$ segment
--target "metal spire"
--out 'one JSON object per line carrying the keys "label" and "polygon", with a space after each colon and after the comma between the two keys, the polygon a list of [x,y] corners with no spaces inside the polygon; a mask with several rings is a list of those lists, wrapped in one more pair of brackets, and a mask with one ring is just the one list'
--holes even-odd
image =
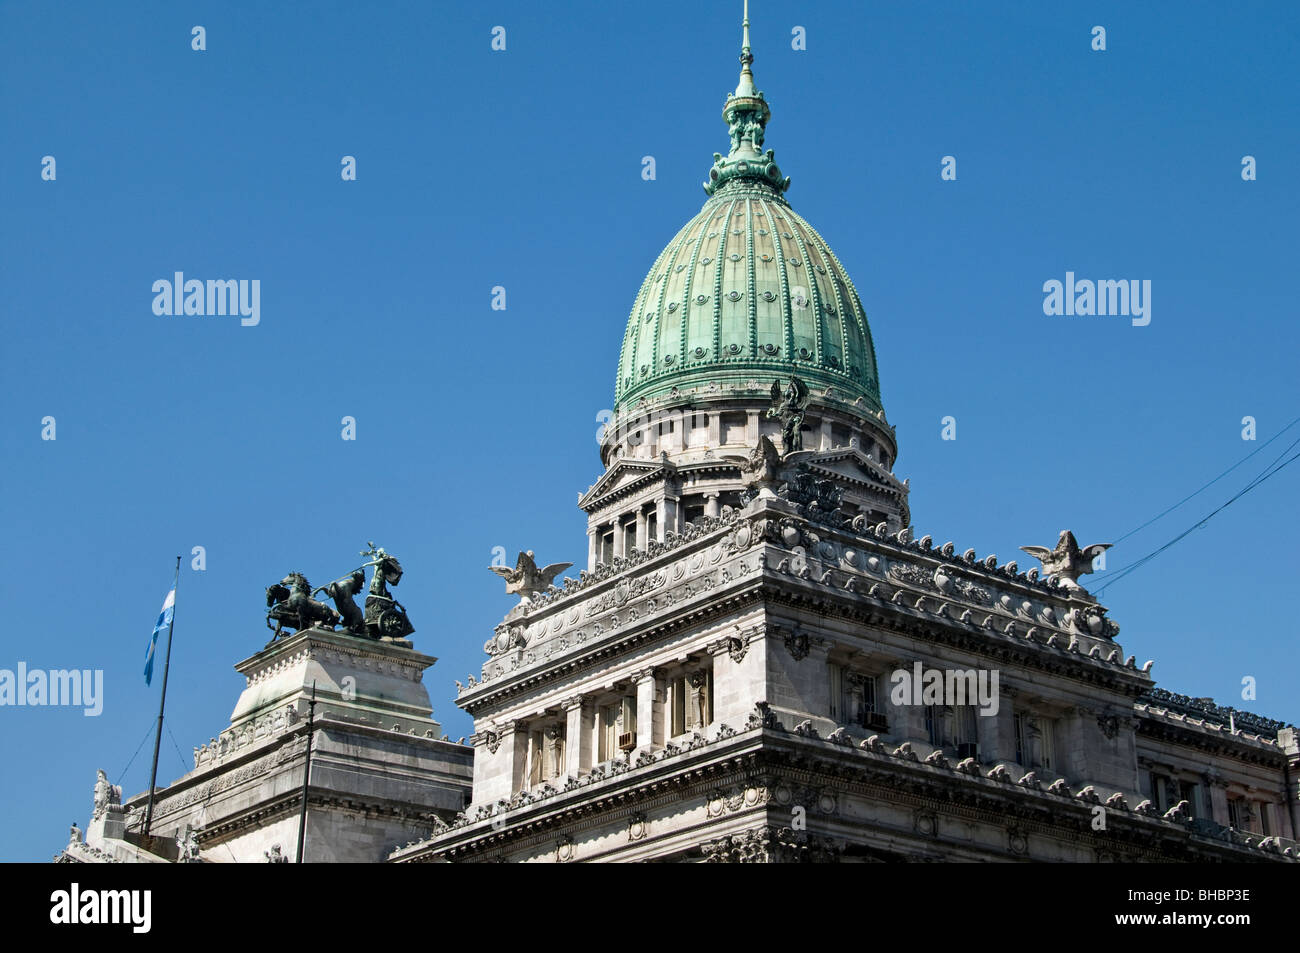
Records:
{"label": "metal spire", "polygon": [[744,0],[743,36],[740,60],[742,67],[739,82],[734,95],[738,96],[751,97],[755,95],[755,89],[751,67],[753,60],[750,42],[748,8],[748,0]]}
{"label": "metal spire", "polygon": [[727,123],[731,145],[728,155],[715,154],[708,181],[703,184],[706,193],[712,196],[732,180],[741,180],[749,186],[773,190],[778,197],[789,187],[789,178],[782,175],[775,162],[772,150],[763,151],[765,128],[771,112],[762,92],[756,89],[751,68],[753,57],[750,42],[750,25],[748,13],[748,0],[744,0],[744,11],[742,32],[741,69],[738,86],[727,98],[723,111],[723,119]]}

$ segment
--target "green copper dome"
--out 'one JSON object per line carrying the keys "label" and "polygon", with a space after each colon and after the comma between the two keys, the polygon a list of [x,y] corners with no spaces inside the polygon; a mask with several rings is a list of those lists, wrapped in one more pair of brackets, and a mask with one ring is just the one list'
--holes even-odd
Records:
{"label": "green copper dome", "polygon": [[796,375],[812,386],[832,387],[851,402],[861,397],[870,413],[881,410],[876,359],[867,319],[850,277],[818,233],[782,197],[790,182],[778,170],[772,151],[759,152],[770,111],[761,92],[754,89],[746,17],[740,84],[724,105],[723,116],[731,132],[732,148],[726,158],[717,153],[705,190],[711,197],[659,256],[636,297],[624,337],[615,390],[616,410],[679,389],[714,383],[726,387]]}

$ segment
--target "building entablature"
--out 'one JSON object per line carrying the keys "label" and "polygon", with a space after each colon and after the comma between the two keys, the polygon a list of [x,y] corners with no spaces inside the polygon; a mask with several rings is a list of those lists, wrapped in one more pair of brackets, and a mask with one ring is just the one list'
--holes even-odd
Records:
{"label": "building entablature", "polygon": [[1180,712],[1166,710],[1149,703],[1138,702],[1135,706],[1138,735],[1190,747],[1202,752],[1231,757],[1244,761],[1280,769],[1287,761],[1287,755],[1275,738],[1241,729],[1233,730],[1226,726]]}
{"label": "building entablature", "polygon": [[1036,571],[1018,575],[1013,562],[998,567],[995,556],[977,562],[973,550],[957,557],[951,542],[934,551],[928,537],[912,542],[907,529],[888,537],[881,526],[870,530],[858,520],[837,527],[808,518],[808,513],[829,518],[813,500],[808,504],[758,497],[745,509],[690,525],[687,532],[615,560],[539,595],[505,620],[484,647],[490,657],[478,679],[459,687],[457,704],[473,713],[530,685],[539,686],[609,655],[611,648],[664,631],[664,626],[729,610],[728,599],[762,586],[764,593],[819,604],[833,603],[877,624],[962,633],[970,644],[984,643],[1002,655],[1013,644],[1019,656],[1088,671],[1108,671],[1131,683],[1134,695],[1151,685],[1147,669],[1137,670],[1132,655],[1125,661],[1114,638],[1118,628],[1090,596],[1036,580]]}
{"label": "building entablature", "polygon": [[[691,798],[735,802],[718,811],[777,808],[788,815],[773,796],[773,786],[790,771],[805,779],[833,778],[835,791],[814,784],[808,790],[821,810],[834,813],[837,796],[859,787],[869,792],[880,789],[920,804],[944,804],[946,810],[976,809],[987,816],[1003,818],[1020,827],[1036,824],[1053,836],[1089,836],[1098,805],[1105,805],[1108,820],[1103,851],[1168,849],[1168,838],[1184,838],[1177,849],[1201,853],[1208,859],[1300,860],[1293,841],[1223,831],[1207,834],[1173,812],[1158,814],[1147,801],[1131,807],[1125,792],[1084,784],[1073,790],[1062,778],[1045,787],[1032,771],[1017,779],[1002,763],[983,765],[971,757],[955,764],[936,751],[922,761],[909,744],[887,745],[876,736],[857,742],[840,730],[823,739],[808,722],[791,728],[761,703],[742,727],[717,726],[709,738],[699,732],[684,745],[671,744],[657,751],[642,750],[634,760],[616,761],[579,777],[567,777],[489,804],[478,804],[448,824],[437,822],[433,836],[395,850],[388,859],[394,862],[492,860],[530,847],[553,852],[557,861],[605,857],[575,857],[573,832],[589,827],[594,818],[637,821],[658,802],[681,802]],[[743,782],[740,788],[728,789],[727,782]]]}

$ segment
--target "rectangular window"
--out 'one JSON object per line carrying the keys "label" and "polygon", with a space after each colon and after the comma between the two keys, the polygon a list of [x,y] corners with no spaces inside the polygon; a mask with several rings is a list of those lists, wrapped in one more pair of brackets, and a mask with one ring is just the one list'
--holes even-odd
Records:
{"label": "rectangular window", "polygon": [[956,736],[954,740],[955,744],[959,746],[977,744],[977,707],[972,705],[962,705],[956,707]]}
{"label": "rectangular window", "polygon": [[1194,817],[1202,816],[1199,787],[1193,782],[1183,780],[1178,782],[1179,790],[1179,800],[1185,800],[1188,804],[1189,813]]}
{"label": "rectangular window", "polygon": [[617,745],[619,750],[626,752],[634,749],[636,745],[637,725],[636,699],[629,696],[622,699],[617,725]]}
{"label": "rectangular window", "polygon": [[833,717],[845,724],[870,729],[885,730],[885,722],[880,709],[878,698],[878,677],[845,669],[836,669],[833,678],[833,691],[832,699],[837,712]]}
{"label": "rectangular window", "polygon": [[616,735],[619,711],[619,705],[607,705],[600,710],[599,735],[599,760],[603,762],[613,758],[617,749],[617,739]]}
{"label": "rectangular window", "polygon": [[540,784],[544,778],[543,767],[542,733],[538,730],[529,733],[529,772],[530,784],[534,786]]}
{"label": "rectangular window", "polygon": [[1056,764],[1055,719],[1047,718],[1039,718],[1040,740],[1040,765],[1046,770],[1055,772],[1059,770]]}
{"label": "rectangular window", "polygon": [[629,553],[636,548],[636,525],[634,520],[624,525],[623,529],[624,533],[624,550],[625,554]]}
{"label": "rectangular window", "polygon": [[1028,749],[1026,729],[1026,716],[1020,713],[1013,713],[1013,722],[1015,737],[1015,751],[1016,763],[1027,769],[1030,765],[1028,755]]}
{"label": "rectangular window", "polygon": [[684,677],[680,676],[673,680],[671,688],[672,716],[671,734],[675,737],[684,733],[685,729],[685,698]]}
{"label": "rectangular window", "polygon": [[925,708],[925,725],[929,744],[935,747],[942,747],[945,743],[944,720],[944,711],[942,706],[928,705]]}
{"label": "rectangular window", "polygon": [[1264,802],[1259,802],[1258,806],[1259,822],[1259,832],[1266,836],[1271,836],[1271,826],[1269,822],[1269,813],[1270,805]]}
{"label": "rectangular window", "polygon": [[713,682],[711,669],[700,669],[677,676],[670,683],[670,690],[672,710],[672,737],[701,730],[713,722]]}
{"label": "rectangular window", "polygon": [[1236,798],[1231,798],[1228,800],[1229,822],[1230,826],[1239,830],[1243,830],[1244,826],[1243,811],[1242,812],[1243,801]]}

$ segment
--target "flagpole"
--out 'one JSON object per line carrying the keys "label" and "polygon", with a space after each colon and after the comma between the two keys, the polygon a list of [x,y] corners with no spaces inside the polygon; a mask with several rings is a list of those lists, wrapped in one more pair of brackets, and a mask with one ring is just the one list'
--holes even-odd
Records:
{"label": "flagpole", "polygon": [[175,613],[175,594],[178,588],[180,564],[182,557],[178,555],[173,589],[172,614],[169,623],[168,637],[160,704],[151,771],[146,814],[143,831],[144,838],[148,838],[153,816],[156,778],[165,705]]}
{"label": "flagpole", "polygon": [[314,709],[316,702],[316,683],[313,678],[311,695],[309,703],[307,726],[307,737],[302,796],[297,848],[296,863],[304,863],[305,831],[310,774],[312,737],[314,718]]}

